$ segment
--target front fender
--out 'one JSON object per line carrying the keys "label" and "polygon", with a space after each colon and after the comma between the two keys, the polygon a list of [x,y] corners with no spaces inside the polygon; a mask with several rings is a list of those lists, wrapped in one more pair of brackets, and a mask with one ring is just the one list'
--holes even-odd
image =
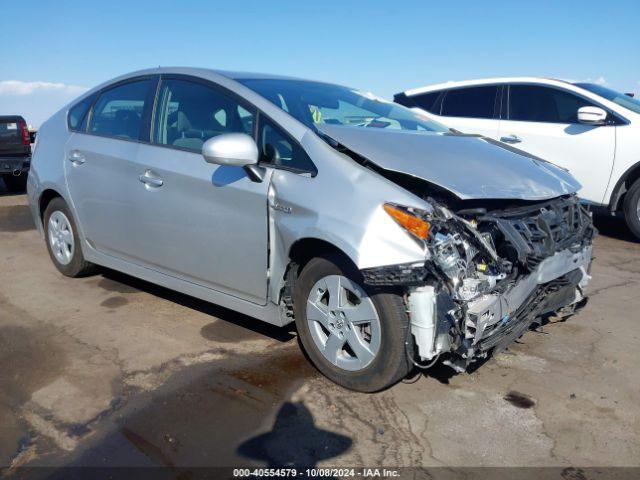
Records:
{"label": "front fender", "polygon": [[398,225],[383,209],[384,202],[390,202],[420,208],[428,208],[428,204],[396,184],[339,153],[318,139],[320,144],[304,145],[312,159],[317,162],[318,174],[314,177],[277,169],[273,171],[269,190],[270,260],[270,298],[276,303],[279,296],[292,245],[300,239],[309,238],[329,243],[341,251],[360,269],[420,261],[425,259],[425,248]]}

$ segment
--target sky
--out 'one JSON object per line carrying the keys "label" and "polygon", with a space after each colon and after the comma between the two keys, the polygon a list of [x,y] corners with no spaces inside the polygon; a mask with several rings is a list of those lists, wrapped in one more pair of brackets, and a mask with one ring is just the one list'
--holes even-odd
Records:
{"label": "sky", "polygon": [[640,92],[640,0],[600,1],[484,1],[342,0],[233,0],[127,0],[32,0],[25,2],[3,0],[0,9],[0,114],[22,114],[34,127],[85,90],[123,73],[155,66],[194,66],[218,69],[276,73],[343,84],[389,98],[400,91],[434,83],[497,76],[543,76],[597,82],[625,92]]}

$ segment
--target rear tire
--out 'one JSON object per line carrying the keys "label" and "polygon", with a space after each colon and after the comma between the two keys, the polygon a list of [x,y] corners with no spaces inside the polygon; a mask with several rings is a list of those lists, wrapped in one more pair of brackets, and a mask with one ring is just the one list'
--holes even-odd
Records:
{"label": "rear tire", "polygon": [[11,174],[6,174],[2,175],[3,179],[5,185],[7,190],[12,193],[20,193],[26,191],[27,178],[27,174],[25,173],[19,176],[15,176]]}
{"label": "rear tire", "polygon": [[51,259],[58,270],[64,275],[70,277],[80,277],[89,275],[95,271],[95,266],[84,259],[76,225],[70,210],[63,198],[57,197],[52,200],[46,208],[43,217],[46,244]]}
{"label": "rear tire", "polygon": [[[293,293],[295,320],[300,341],[308,357],[321,373],[336,383],[349,389],[364,392],[375,392],[391,386],[406,376],[412,367],[409,356],[413,354],[413,346],[404,345],[408,338],[409,321],[402,296],[396,293],[376,290],[364,285],[360,272],[345,258],[336,255],[312,259],[303,269],[295,283]],[[378,317],[369,323],[365,320],[371,317]],[[330,295],[332,291],[339,291],[339,295]]]}
{"label": "rear tire", "polygon": [[638,240],[640,237],[640,179],[633,184],[626,194],[624,199],[623,208],[626,223],[628,227]]}

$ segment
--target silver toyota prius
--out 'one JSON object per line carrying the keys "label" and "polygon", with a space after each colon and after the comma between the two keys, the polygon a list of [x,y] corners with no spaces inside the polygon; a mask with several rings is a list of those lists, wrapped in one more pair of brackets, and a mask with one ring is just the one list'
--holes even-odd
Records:
{"label": "silver toyota prius", "polygon": [[571,314],[582,301],[590,264],[594,231],[590,214],[574,195],[580,186],[569,173],[553,164],[487,138],[454,132],[406,108],[361,91],[337,85],[278,76],[184,68],[162,68],[133,72],[94,88],[50,118],[39,130],[28,181],[28,194],[32,213],[56,268],[67,277],[87,275],[99,264],[280,326],[295,322],[303,349],[318,369],[330,379],[348,388],[366,392],[381,390],[406,376],[413,367],[428,367],[440,361],[460,371],[502,349],[550,314]]}

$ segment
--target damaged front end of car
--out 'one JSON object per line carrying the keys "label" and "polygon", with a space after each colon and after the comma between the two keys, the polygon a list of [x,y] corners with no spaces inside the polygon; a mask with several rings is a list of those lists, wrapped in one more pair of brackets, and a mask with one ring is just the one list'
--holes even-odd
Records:
{"label": "damaged front end of car", "polygon": [[[443,355],[443,361],[460,372],[473,363],[505,348],[544,316],[577,304],[583,299],[583,290],[590,278],[589,271],[592,255],[592,242],[596,233],[590,213],[575,195],[565,195],[551,200],[532,202],[482,202],[454,210],[439,200],[425,198],[432,207],[429,211],[406,210],[406,214],[421,220],[427,225],[415,239],[425,244],[426,258],[424,262],[363,269],[364,282],[372,286],[394,286],[404,289],[413,340],[419,364],[432,364]],[[405,207],[391,206],[397,210]]]}

